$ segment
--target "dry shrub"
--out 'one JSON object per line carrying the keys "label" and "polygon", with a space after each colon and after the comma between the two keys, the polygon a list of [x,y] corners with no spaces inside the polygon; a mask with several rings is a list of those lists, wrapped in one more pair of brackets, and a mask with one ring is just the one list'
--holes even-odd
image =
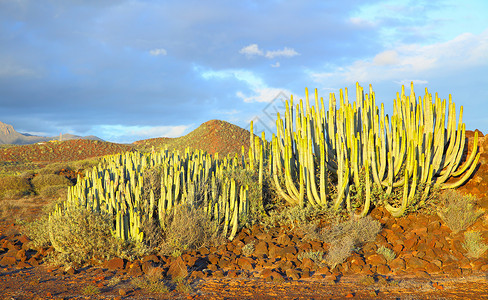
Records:
{"label": "dry shrub", "polygon": [[32,189],[28,179],[24,177],[20,176],[10,176],[6,177],[0,177],[0,198],[5,198],[3,199],[9,198],[14,199],[29,195],[32,193]]}
{"label": "dry shrub", "polygon": [[475,258],[480,258],[488,249],[488,245],[483,242],[483,239],[481,233],[477,231],[468,231],[464,233],[465,239],[465,243],[464,241],[463,246],[467,252],[468,256]]}
{"label": "dry shrub", "polygon": [[31,182],[34,187],[35,191],[41,195],[42,191],[48,187],[58,186],[69,186],[73,185],[71,181],[65,177],[61,175],[51,174],[39,174],[32,179]]}
{"label": "dry shrub", "polygon": [[113,218],[109,216],[90,211],[83,208],[74,208],[61,215],[52,215],[47,224],[47,228],[49,235],[49,240],[57,252],[62,256],[58,261],[81,264],[91,259],[106,259],[116,256],[121,256],[125,246],[122,241],[114,237],[111,233],[113,225]]}
{"label": "dry shrub", "polygon": [[377,235],[381,230],[381,224],[370,216],[358,219],[352,218],[345,222],[334,224],[329,230],[323,229],[322,231],[323,239],[331,245],[328,253],[325,259],[328,264],[333,268],[337,265],[343,262],[350,256],[354,249],[361,246],[365,243],[372,241],[374,241]]}
{"label": "dry shrub", "polygon": [[220,243],[223,241],[223,236],[218,232],[216,224],[209,220],[202,208],[197,209],[184,205],[174,208],[172,215],[170,214],[165,223],[166,227],[163,233],[163,239],[161,245],[160,244],[161,253],[165,255],[172,255],[177,256],[185,251],[195,249],[207,245],[212,245]]}
{"label": "dry shrub", "polygon": [[483,210],[475,210],[475,205],[476,197],[469,195],[463,195],[459,192],[454,190],[448,190],[441,195],[441,200],[443,203],[443,207],[439,209],[438,214],[447,226],[455,233],[465,230],[470,226],[483,214]]}

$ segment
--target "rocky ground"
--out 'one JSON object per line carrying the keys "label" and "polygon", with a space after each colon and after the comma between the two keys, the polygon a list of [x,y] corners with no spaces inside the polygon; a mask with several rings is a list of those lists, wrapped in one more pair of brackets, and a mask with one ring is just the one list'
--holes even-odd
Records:
{"label": "rocky ground", "polygon": [[[257,226],[244,230],[230,243],[215,247],[206,247],[186,253],[177,258],[152,255],[132,262],[116,258],[101,264],[97,263],[77,268],[55,268],[42,260],[53,248],[32,249],[28,237],[15,232],[15,226],[3,227],[0,243],[0,294],[10,299],[58,298],[69,299],[83,298],[164,299],[184,298],[213,299],[273,298],[294,299],[339,299],[344,298],[369,299],[373,298],[392,299],[468,299],[488,298],[488,259],[486,255],[477,259],[468,257],[462,245],[464,238],[462,233],[453,234],[437,215],[412,214],[401,218],[393,218],[381,209],[375,209],[372,213],[373,218],[379,220],[383,227],[375,241],[366,244],[340,265],[333,269],[307,258],[300,258],[300,253],[310,251],[326,251],[331,245],[318,241],[306,241],[290,228],[274,228],[267,230]],[[488,241],[488,219],[485,214],[469,229],[482,231],[484,239]],[[375,251],[383,245],[395,252],[396,258],[390,261]],[[252,253],[244,252],[243,247],[251,243],[255,245]],[[180,283],[170,278],[187,277],[186,281]],[[158,283],[152,283],[151,278],[168,278]],[[146,281],[138,284],[137,278]]]}

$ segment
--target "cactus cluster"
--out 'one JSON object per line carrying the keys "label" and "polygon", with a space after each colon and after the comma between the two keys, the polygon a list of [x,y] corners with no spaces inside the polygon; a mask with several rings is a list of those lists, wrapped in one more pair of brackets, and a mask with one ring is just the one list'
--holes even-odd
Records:
{"label": "cactus cluster", "polygon": [[[426,88],[424,97],[416,98],[412,82],[410,96],[406,95],[403,85],[401,93],[397,93],[391,118],[385,114],[383,102],[377,107],[374,93],[370,84],[369,93],[365,94],[362,87],[356,84],[356,100],[350,104],[347,89],[340,91],[340,101],[338,107],[335,95],[331,92],[327,108],[315,89],[315,106],[311,106],[307,89],[305,103],[301,100],[295,107],[292,96],[287,102],[284,119],[278,114],[276,123],[277,131],[272,138],[272,149],[268,158],[272,163],[272,172],[276,188],[284,199],[291,204],[331,207],[337,210],[345,206],[349,211],[353,210],[351,203],[352,189],[361,194],[356,199],[361,199],[362,208],[359,214],[363,216],[368,213],[371,203],[371,191],[374,186],[389,195],[397,188],[403,188],[403,200],[396,206],[387,202],[383,203],[386,209],[394,216],[400,216],[417,201],[421,204],[427,197],[432,186],[443,189],[457,187],[465,182],[476,168],[480,155],[477,151],[478,136],[475,132],[473,149],[464,164],[460,166],[465,146],[465,125],[462,121],[462,106],[457,123],[455,106],[450,96],[446,116],[446,100],[441,100],[436,94],[434,100]],[[332,197],[328,187],[328,172],[337,180],[337,193]],[[460,179],[452,183],[445,183],[450,177],[463,175]],[[361,180],[365,180],[365,190],[360,189]],[[417,195],[420,185],[424,189],[421,195]]]}
{"label": "cactus cluster", "polygon": [[[238,156],[219,159],[201,151],[191,151],[187,149],[183,156],[177,151],[171,152],[167,150],[154,151],[147,153],[137,151],[103,157],[100,164],[85,172],[85,177],[79,177],[76,185],[69,188],[67,200],[58,205],[52,214],[58,214],[69,213],[71,209],[82,207],[101,213],[105,213],[115,217],[115,222],[113,230],[114,235],[122,240],[140,243],[144,240],[142,225],[155,220],[164,231],[166,216],[182,205],[198,208],[202,207],[209,220],[215,220],[220,226],[214,230],[219,230],[229,238],[233,239],[239,227],[239,220],[245,218],[249,209],[248,186],[238,185],[234,179],[226,176],[224,171],[236,168],[250,167],[239,163]],[[159,187],[151,186],[148,194],[144,192],[144,171],[149,168],[159,168],[161,172],[161,183]]]}

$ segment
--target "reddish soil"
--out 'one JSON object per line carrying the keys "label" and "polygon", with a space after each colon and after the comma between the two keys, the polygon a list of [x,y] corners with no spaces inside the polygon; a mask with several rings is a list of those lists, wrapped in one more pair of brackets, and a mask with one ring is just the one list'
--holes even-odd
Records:
{"label": "reddish soil", "polygon": [[[462,245],[464,238],[463,233],[453,234],[436,214],[413,213],[400,218],[393,218],[381,208],[375,208],[370,214],[384,226],[375,241],[366,244],[333,270],[307,259],[298,260],[299,254],[308,250],[327,251],[331,245],[318,241],[309,241],[289,228],[274,228],[267,230],[257,226],[242,230],[232,242],[216,247],[207,247],[185,253],[178,258],[152,255],[132,262],[120,259],[114,259],[101,263],[93,262],[85,266],[69,269],[51,266],[44,259],[52,249],[33,247],[28,237],[19,232],[20,226],[13,224],[5,224],[0,227],[0,295],[7,299],[233,299],[345,299],[488,299],[488,253],[477,259],[468,257]],[[488,209],[487,187],[488,181],[488,138],[480,137],[480,148],[482,154],[479,167],[468,183],[460,188],[461,192],[475,194],[480,199],[478,205]],[[169,292],[151,292],[134,284],[134,279],[156,275],[161,277]],[[486,212],[469,230],[481,231],[486,244],[488,241],[488,216]],[[382,246],[392,249],[397,257],[389,262],[375,251]],[[255,251],[246,257],[241,248],[251,242],[255,242]],[[179,287],[170,278],[187,275],[188,282]],[[22,212],[28,215],[38,213],[33,210]]]}

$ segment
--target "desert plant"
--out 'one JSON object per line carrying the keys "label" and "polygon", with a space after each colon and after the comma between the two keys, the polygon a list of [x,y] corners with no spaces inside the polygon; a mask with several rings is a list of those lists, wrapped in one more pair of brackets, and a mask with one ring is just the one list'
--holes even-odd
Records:
{"label": "desert plant", "polygon": [[85,295],[90,296],[95,295],[100,293],[100,288],[99,288],[96,286],[90,284],[90,285],[85,286],[82,290],[82,293]]}
{"label": "desert plant", "polygon": [[31,181],[32,185],[33,185],[36,192],[38,193],[42,193],[44,189],[55,186],[57,187],[61,186],[68,187],[66,186],[71,186],[73,185],[71,181],[65,177],[60,175],[52,174],[38,174],[38,175],[34,177]]}
{"label": "desert plant", "polygon": [[459,192],[454,190],[446,190],[441,196],[441,202],[443,202],[443,206],[438,210],[438,214],[440,217],[454,233],[465,230],[470,226],[483,214],[483,210],[476,210],[475,205],[476,197],[469,195],[463,195]]}
{"label": "desert plant", "polygon": [[134,278],[131,282],[134,286],[138,287],[145,291],[152,293],[167,293],[170,291],[169,290],[165,283],[160,275],[161,274],[144,274],[146,275],[140,277]]}
{"label": "desert plant", "polygon": [[328,264],[333,268],[347,259],[355,249],[370,241],[374,241],[381,228],[381,224],[370,216],[368,216],[357,219],[354,217],[345,222],[334,224],[329,230],[323,229],[323,236],[325,241],[331,245],[325,259]]}
{"label": "desert plant", "polygon": [[395,252],[391,249],[384,246],[381,246],[375,251],[379,254],[384,256],[387,261],[388,262],[392,261],[396,256]]}
{"label": "desert plant", "polygon": [[197,209],[186,206],[175,208],[174,213],[168,216],[166,223],[168,224],[163,233],[162,243],[160,244],[161,253],[165,255],[174,255],[176,256],[187,250],[193,250],[205,245],[212,245],[217,244],[223,241],[223,237],[220,233],[204,213],[202,209]]}
{"label": "desert plant", "polygon": [[311,259],[317,266],[322,267],[324,259],[324,254],[326,254],[322,251],[318,251],[311,250],[307,251],[301,252],[297,255],[298,260],[302,261],[305,258]]}
{"label": "desert plant", "polygon": [[483,240],[481,233],[477,231],[468,231],[464,233],[465,238],[465,242],[462,244],[464,248],[467,252],[468,256],[475,258],[478,258],[482,256],[488,249],[488,244],[484,243]]}
{"label": "desert plant", "polygon": [[128,246],[121,241],[115,238],[112,234],[112,223],[115,221],[110,216],[90,211],[82,208],[75,208],[63,214],[49,215],[46,228],[49,235],[49,241],[62,258],[62,259],[68,263],[72,262],[82,264],[91,259],[104,259],[116,256],[123,256]]}
{"label": "desert plant", "polygon": [[18,198],[32,194],[32,188],[29,182],[28,178],[20,176],[9,176],[0,178],[0,198],[14,198],[14,199]]}
{"label": "desert plant", "polygon": [[242,247],[241,251],[244,256],[251,256],[255,249],[254,241],[246,244]]}

